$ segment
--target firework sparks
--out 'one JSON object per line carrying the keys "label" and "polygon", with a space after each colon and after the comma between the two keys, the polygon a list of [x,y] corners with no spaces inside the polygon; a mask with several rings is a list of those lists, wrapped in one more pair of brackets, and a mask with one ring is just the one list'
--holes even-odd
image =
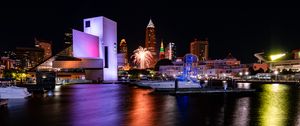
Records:
{"label": "firework sparks", "polygon": [[148,48],[144,48],[140,46],[139,47],[139,48],[135,50],[134,49],[134,54],[130,57],[135,59],[132,61],[139,66],[139,69],[143,69],[151,67],[150,66],[150,64],[153,58],[151,52],[146,49]]}

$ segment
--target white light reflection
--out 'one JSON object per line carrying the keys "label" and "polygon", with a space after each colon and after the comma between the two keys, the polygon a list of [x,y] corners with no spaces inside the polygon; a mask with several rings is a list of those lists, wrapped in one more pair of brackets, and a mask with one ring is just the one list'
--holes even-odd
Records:
{"label": "white light reflection", "polygon": [[245,98],[241,98],[237,100],[235,107],[234,115],[233,126],[248,126],[249,124],[249,113],[250,109],[249,111],[250,105],[250,98],[248,97],[243,97]]}
{"label": "white light reflection", "polygon": [[237,87],[243,89],[250,89],[250,87],[251,83],[237,83]]}

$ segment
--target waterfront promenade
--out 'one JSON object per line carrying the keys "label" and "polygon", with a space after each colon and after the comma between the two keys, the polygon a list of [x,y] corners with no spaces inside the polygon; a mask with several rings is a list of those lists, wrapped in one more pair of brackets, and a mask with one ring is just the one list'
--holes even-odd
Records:
{"label": "waterfront promenade", "polygon": [[274,83],[289,84],[299,84],[300,83],[299,80],[252,80],[248,79],[250,80],[246,79],[248,80],[234,80],[235,83],[240,83],[238,82],[245,83],[265,83],[263,84],[268,83]]}

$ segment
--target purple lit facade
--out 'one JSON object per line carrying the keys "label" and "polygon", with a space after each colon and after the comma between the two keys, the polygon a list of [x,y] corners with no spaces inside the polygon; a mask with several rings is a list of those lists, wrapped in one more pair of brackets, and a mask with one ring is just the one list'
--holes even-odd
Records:
{"label": "purple lit facade", "polygon": [[90,58],[95,59],[99,58],[99,37],[82,32],[77,30],[73,30],[73,47],[74,53],[73,51],[74,57],[83,58]]}
{"label": "purple lit facade", "polygon": [[102,16],[92,18],[84,19],[84,32],[72,29],[72,40],[73,38],[72,46],[72,52],[74,57],[65,57],[58,55],[50,59],[46,62],[39,66],[41,70],[42,69],[49,69],[53,70],[66,69],[74,69],[78,68],[84,70],[81,74],[79,79],[76,75],[74,78],[72,72],[66,77],[66,73],[62,73],[63,77],[58,78],[59,83],[65,83],[64,79],[72,82],[78,82],[95,81],[99,82],[104,81],[109,82],[117,80],[117,36],[117,23],[113,21]]}

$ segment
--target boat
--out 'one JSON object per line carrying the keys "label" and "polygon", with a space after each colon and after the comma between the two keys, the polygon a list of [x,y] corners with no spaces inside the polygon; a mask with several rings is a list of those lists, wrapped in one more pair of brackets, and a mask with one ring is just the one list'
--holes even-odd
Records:
{"label": "boat", "polygon": [[166,90],[171,89],[171,90],[175,89],[175,80],[179,81],[178,82],[178,86],[177,84],[176,88],[181,89],[185,88],[188,89],[194,88],[195,89],[202,88],[202,87],[198,78],[197,77],[198,73],[197,70],[198,68],[196,67],[198,63],[198,58],[196,55],[190,54],[186,54],[183,58],[184,65],[183,66],[183,70],[181,74],[174,77],[174,80],[153,81],[142,81],[137,84],[139,86],[146,87],[150,87],[156,90]]}
{"label": "boat", "polygon": [[31,96],[31,95],[27,90],[27,88],[21,87],[12,86],[8,86],[6,87],[0,87],[0,99],[14,99],[25,98]]}
{"label": "boat", "polygon": [[[158,90],[163,89],[175,89],[175,80],[171,80],[173,81],[142,81],[137,83],[138,86],[143,87],[147,87]],[[178,89],[185,88],[201,88],[201,87],[200,83],[195,82],[191,81],[178,81]]]}

